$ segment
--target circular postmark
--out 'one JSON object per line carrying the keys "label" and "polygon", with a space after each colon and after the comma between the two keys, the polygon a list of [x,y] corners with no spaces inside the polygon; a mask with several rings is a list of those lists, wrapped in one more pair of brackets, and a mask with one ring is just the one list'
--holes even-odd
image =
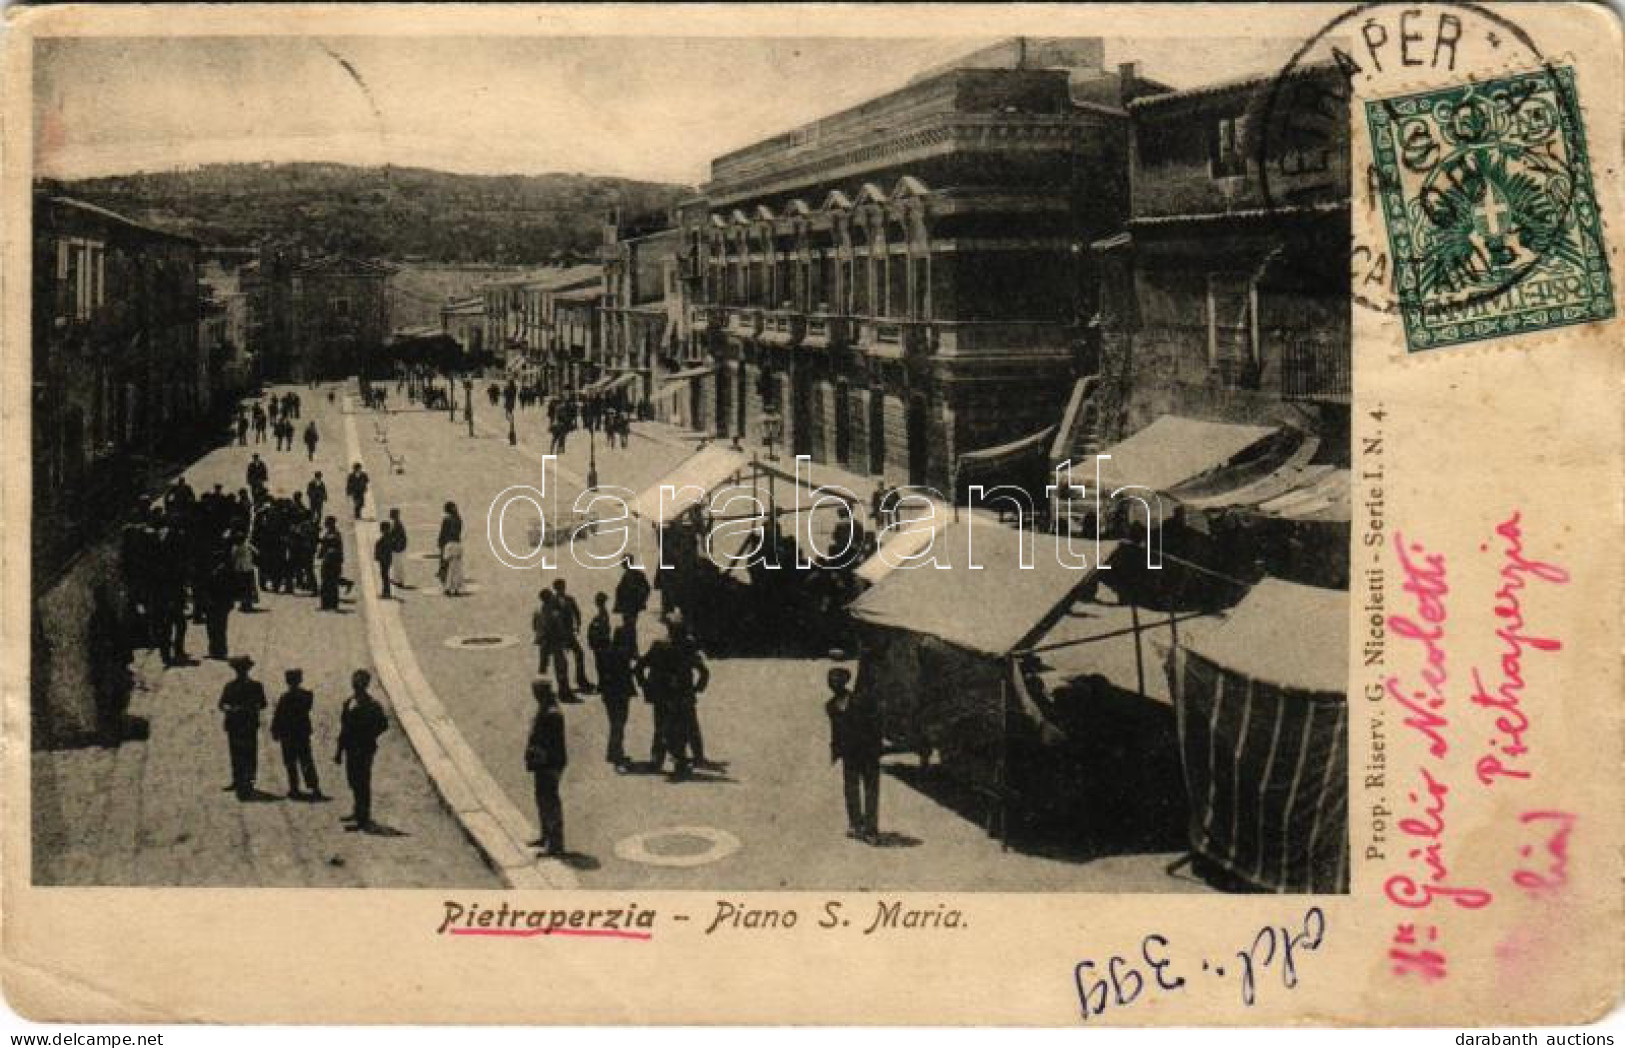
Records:
{"label": "circular postmark", "polygon": [[[1560,76],[1526,32],[1512,21],[1473,3],[1437,2],[1412,5],[1365,3],[1340,12],[1298,48],[1272,82],[1263,100],[1254,146],[1264,207],[1276,213],[1341,197],[1349,202],[1349,276],[1352,301],[1380,313],[1406,313],[1407,335],[1416,347],[1418,319],[1474,315],[1542,268],[1550,258],[1573,253],[1567,220],[1576,200],[1576,158],[1562,132],[1580,126],[1572,81]],[[1362,170],[1350,171],[1363,112],[1371,148]]]}
{"label": "circular postmark", "polygon": [[728,831],[706,826],[676,826],[647,831],[623,839],[614,846],[615,854],[622,859],[647,865],[674,867],[693,867],[715,863],[737,852],[741,846],[739,839]]}

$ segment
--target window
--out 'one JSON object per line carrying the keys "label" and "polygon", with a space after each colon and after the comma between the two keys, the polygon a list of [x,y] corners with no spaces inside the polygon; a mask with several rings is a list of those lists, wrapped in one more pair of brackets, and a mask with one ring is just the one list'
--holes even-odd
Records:
{"label": "window", "polygon": [[349,317],[351,304],[349,299],[344,297],[335,297],[330,300],[330,307],[333,313],[337,317]]}
{"label": "window", "polygon": [[1246,174],[1246,162],[1243,143],[1245,124],[1245,116],[1220,117],[1210,128],[1209,147],[1209,160],[1210,174],[1213,178],[1236,177]]}
{"label": "window", "polygon": [[58,241],[57,274],[62,296],[62,310],[64,315],[80,320],[89,320],[94,310],[105,303],[105,257],[103,243],[75,238]]}

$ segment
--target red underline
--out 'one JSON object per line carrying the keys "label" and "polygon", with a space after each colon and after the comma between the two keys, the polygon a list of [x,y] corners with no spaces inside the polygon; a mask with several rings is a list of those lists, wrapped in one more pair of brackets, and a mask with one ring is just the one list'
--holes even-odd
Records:
{"label": "red underline", "polygon": [[452,928],[450,934],[457,935],[511,937],[529,937],[555,935],[614,938],[638,940],[648,940],[652,938],[651,933],[601,929],[542,928],[538,929],[495,929],[473,928]]}

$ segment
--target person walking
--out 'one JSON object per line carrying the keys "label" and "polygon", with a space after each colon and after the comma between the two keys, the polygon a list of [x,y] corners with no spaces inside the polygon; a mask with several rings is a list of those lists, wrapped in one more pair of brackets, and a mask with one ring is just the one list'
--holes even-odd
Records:
{"label": "person walking", "polygon": [[461,595],[464,582],[463,574],[462,522],[455,502],[444,503],[444,514],[437,539],[440,556],[440,577],[444,593],[449,596]]}
{"label": "person walking", "polygon": [[267,705],[263,685],[248,675],[255,662],[249,656],[241,655],[230,658],[229,663],[236,676],[223,687],[217,706],[224,716],[224,728],[227,738],[232,782],[227,788],[238,796],[239,800],[248,800],[253,794],[257,770],[257,750],[260,715]]}
{"label": "person walking", "polygon": [[629,767],[629,759],[624,748],[625,730],[632,696],[637,693],[635,674],[637,652],[632,630],[626,619],[611,629],[605,594],[598,593],[595,600],[599,609],[588,629],[588,641],[594,652],[597,675],[608,724],[608,736],[605,759],[623,773]]}
{"label": "person walking", "polygon": [[251,458],[245,470],[245,477],[247,485],[251,492],[262,489],[267,485],[269,473],[267,464],[260,458],[259,454],[256,452],[251,454]]}
{"label": "person walking", "polygon": [[559,701],[565,703],[578,702],[570,686],[568,665],[565,655],[566,644],[564,640],[567,618],[560,605],[555,591],[544,588],[538,592],[538,604],[532,615],[533,641],[538,649],[538,675],[546,674],[551,666],[554,677]]}
{"label": "person walking", "polygon": [[313,461],[320,438],[316,423],[314,419],[307,422],[303,432],[303,439],[307,449],[307,461]]}
{"label": "person walking", "polygon": [[372,769],[379,737],[390,728],[388,718],[382,707],[367,690],[372,677],[367,669],[357,669],[352,675],[352,695],[347,699],[341,712],[341,725],[334,762],[344,766],[353,801],[352,812],[341,821],[347,822],[346,831],[371,831],[375,825],[372,820]]}
{"label": "person walking", "polygon": [[254,434],[254,442],[259,445],[265,442],[267,423],[267,417],[263,407],[257,401],[252,408],[252,423]]}
{"label": "person walking", "polygon": [[213,558],[204,581],[201,595],[205,622],[209,659],[227,661],[229,654],[229,620],[234,601],[240,597],[240,584],[239,577],[232,565],[228,551],[222,551]]}
{"label": "person walking", "polygon": [[235,419],[235,428],[238,446],[247,446],[247,438],[250,424],[247,413],[239,406]]}
{"label": "person walking", "polygon": [[370,481],[360,462],[355,462],[346,480],[346,494],[352,501],[354,513],[354,519],[361,519],[368,488]]}
{"label": "person walking", "polygon": [[532,774],[540,835],[529,844],[545,855],[556,857],[565,854],[564,827],[560,785],[567,762],[565,722],[551,686],[544,678],[532,680],[531,688],[537,707],[527,741],[524,757],[526,770]]}
{"label": "person walking", "polygon": [[324,531],[317,543],[317,553],[319,581],[320,609],[326,611],[339,609],[339,590],[342,582],[343,554],[343,540],[338,532],[335,518],[329,515],[324,522]]}
{"label": "person walking", "polygon": [[279,743],[288,785],[288,798],[299,799],[307,795],[301,792],[301,778],[311,800],[323,799],[311,746],[313,694],[302,687],[303,673],[298,667],[285,670],[286,691],[278,698],[271,721],[271,737]]}
{"label": "person walking", "polygon": [[392,508],[389,512],[389,525],[392,542],[391,575],[392,584],[395,588],[404,589],[411,588],[404,582],[404,571],[405,555],[408,544],[407,535],[398,508]]}
{"label": "person walking", "polygon": [[568,593],[565,579],[554,579],[552,586],[555,597],[555,606],[560,619],[560,634],[561,654],[566,651],[572,654],[576,676],[576,690],[590,694],[596,690],[593,684],[587,677],[584,651],[580,642],[580,631],[583,619],[579,603]]}
{"label": "person walking", "polygon": [[306,486],[306,498],[309,508],[310,515],[317,521],[321,521],[323,517],[323,509],[328,497],[328,492],[321,471],[316,471]]}
{"label": "person walking", "polygon": [[237,532],[232,535],[229,551],[231,569],[235,577],[237,593],[240,601],[239,611],[246,613],[253,611],[257,603],[258,585],[256,579],[256,560],[260,552],[244,532]]}
{"label": "person walking", "polygon": [[381,584],[380,599],[392,599],[391,578],[391,568],[394,555],[394,538],[390,521],[386,520],[380,524],[379,534],[374,544],[373,556],[378,568]]}
{"label": "person walking", "polygon": [[854,695],[848,688],[852,675],[848,667],[837,665],[828,670],[827,681],[831,696],[825,707],[831,730],[830,746],[831,764],[838,762],[842,765],[844,795],[848,821],[847,836],[871,844],[879,843],[878,816],[881,754],[883,749],[883,736],[879,710],[872,694]]}

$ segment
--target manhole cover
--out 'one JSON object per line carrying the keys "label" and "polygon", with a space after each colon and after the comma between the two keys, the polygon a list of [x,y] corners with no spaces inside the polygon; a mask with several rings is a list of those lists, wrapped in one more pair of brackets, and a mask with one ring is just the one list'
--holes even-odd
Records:
{"label": "manhole cover", "polygon": [[446,647],[456,649],[493,650],[510,647],[518,643],[518,637],[504,634],[475,634],[448,637],[443,643]]}
{"label": "manhole cover", "polygon": [[727,831],[704,826],[680,826],[648,831],[621,840],[614,847],[615,854],[625,860],[649,865],[675,867],[693,867],[717,862],[731,855],[741,847],[739,839]]}

